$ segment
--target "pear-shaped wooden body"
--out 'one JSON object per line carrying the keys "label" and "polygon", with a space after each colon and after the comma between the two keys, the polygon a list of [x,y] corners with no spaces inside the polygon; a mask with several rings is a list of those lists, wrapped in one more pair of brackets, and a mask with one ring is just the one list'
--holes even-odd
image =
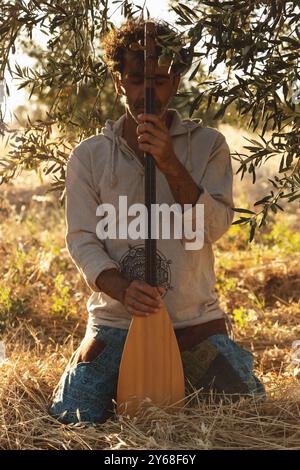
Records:
{"label": "pear-shaped wooden body", "polygon": [[152,313],[148,317],[134,316],[130,325],[124,348],[120,365],[117,392],[117,410],[119,414],[124,413],[132,417],[137,415],[143,400],[150,399],[154,405],[170,408],[173,404],[175,409],[184,406],[185,388],[184,375],[180,351],[170,318],[165,305],[156,313]]}

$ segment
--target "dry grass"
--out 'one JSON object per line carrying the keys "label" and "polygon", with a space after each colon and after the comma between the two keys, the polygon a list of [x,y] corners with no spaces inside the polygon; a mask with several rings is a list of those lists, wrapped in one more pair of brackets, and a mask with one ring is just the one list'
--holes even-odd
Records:
{"label": "dry grass", "polygon": [[[25,175],[18,185],[6,185],[1,188],[0,235],[1,276],[0,281],[0,338],[6,342],[8,361],[1,366],[0,405],[0,449],[7,449],[204,449],[300,449],[300,389],[298,368],[291,363],[291,343],[300,337],[300,269],[299,265],[300,237],[298,231],[299,214],[294,209],[280,215],[257,238],[251,245],[247,244],[248,231],[238,226],[233,227],[215,247],[218,288],[223,308],[230,314],[235,323],[234,328],[235,340],[253,352],[255,359],[255,372],[265,385],[268,397],[265,402],[244,399],[237,403],[228,402],[204,404],[197,390],[192,391],[187,407],[176,415],[154,408],[149,408],[146,414],[134,420],[115,415],[100,425],[87,427],[83,425],[69,426],[61,425],[47,413],[50,396],[68,360],[84,334],[86,318],[85,302],[89,292],[69,258],[64,246],[64,222],[63,211],[51,196],[44,196],[45,186],[36,187],[36,180]],[[236,190],[237,196],[242,200],[240,191]],[[264,191],[260,185],[255,191]]]}
{"label": "dry grass", "polygon": [[[66,344],[58,347],[37,341],[33,348],[27,339],[35,333],[24,323],[14,335],[15,343],[10,349],[10,362],[1,368],[2,378],[0,401],[1,407],[0,445],[1,449],[129,449],[176,449],[180,450],[195,449],[300,449],[300,431],[299,384],[294,380],[289,380],[288,384],[278,375],[273,375],[274,382],[267,401],[262,403],[251,400],[242,400],[238,403],[204,404],[200,401],[196,390],[190,397],[190,402],[185,409],[175,414],[153,407],[148,409],[146,414],[137,419],[131,420],[126,417],[114,416],[101,425],[87,427],[83,425],[61,425],[48,415],[46,407],[50,394],[74,347],[71,337]],[[9,334],[7,340],[11,339]]]}

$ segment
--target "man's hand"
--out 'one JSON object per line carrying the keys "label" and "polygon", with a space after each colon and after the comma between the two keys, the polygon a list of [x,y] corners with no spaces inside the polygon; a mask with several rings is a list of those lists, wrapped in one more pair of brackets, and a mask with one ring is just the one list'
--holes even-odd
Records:
{"label": "man's hand", "polygon": [[203,191],[203,188],[198,187],[189,173],[174,152],[171,137],[168,128],[158,116],[150,114],[143,114],[138,116],[139,121],[152,121],[149,123],[138,124],[137,128],[139,147],[142,150],[152,154],[159,169],[164,173],[176,202],[183,206],[186,204],[190,204],[194,205]]}
{"label": "man's hand", "polygon": [[151,286],[145,282],[140,280],[133,280],[130,284],[125,291],[123,300],[123,304],[127,311],[130,315],[147,316],[152,313],[156,313],[162,305],[161,295],[163,294],[164,288],[159,286],[155,287]]}
{"label": "man's hand", "polygon": [[137,127],[139,149],[149,153],[154,157],[157,166],[163,173],[166,172],[176,164],[178,160],[174,151],[169,130],[161,118],[156,115],[150,114],[142,114],[138,116],[139,124]]}
{"label": "man's hand", "polygon": [[122,275],[115,267],[101,272],[97,278],[96,283],[99,288],[106,294],[122,303],[130,315],[140,315],[144,316],[148,314],[155,313],[162,305],[161,295],[163,294],[165,289],[162,287],[153,287],[143,281],[137,280],[130,281]]}

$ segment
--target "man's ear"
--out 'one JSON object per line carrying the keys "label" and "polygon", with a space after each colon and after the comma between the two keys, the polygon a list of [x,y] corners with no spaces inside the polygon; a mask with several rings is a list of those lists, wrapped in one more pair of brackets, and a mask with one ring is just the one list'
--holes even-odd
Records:
{"label": "man's ear", "polygon": [[174,75],[173,80],[173,94],[174,96],[177,92],[180,82],[181,77],[178,73],[177,75]]}
{"label": "man's ear", "polygon": [[119,73],[116,73],[115,75],[114,73],[113,80],[116,92],[119,95],[125,95],[125,90],[123,86],[121,81],[121,77]]}

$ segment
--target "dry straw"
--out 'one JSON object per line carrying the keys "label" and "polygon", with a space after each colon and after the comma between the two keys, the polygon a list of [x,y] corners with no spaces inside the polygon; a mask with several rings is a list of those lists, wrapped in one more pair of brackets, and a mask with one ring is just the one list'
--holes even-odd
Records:
{"label": "dry straw", "polygon": [[54,347],[49,342],[41,343],[39,339],[39,331],[24,322],[16,331],[7,334],[5,339],[9,350],[9,362],[1,366],[0,411],[0,449],[7,449],[172,449],[184,450],[189,449],[300,449],[300,429],[299,388],[296,379],[285,381],[274,374],[273,381],[268,385],[269,395],[267,401],[261,402],[250,399],[243,399],[236,403],[226,400],[216,403],[212,400],[206,403],[202,401],[199,391],[191,389],[186,409],[173,413],[149,405],[146,411],[137,418],[131,419],[125,416],[112,415],[105,423],[94,426],[76,425],[62,425],[46,413],[51,393],[64,367],[74,348],[73,340],[70,335],[66,344]]}

